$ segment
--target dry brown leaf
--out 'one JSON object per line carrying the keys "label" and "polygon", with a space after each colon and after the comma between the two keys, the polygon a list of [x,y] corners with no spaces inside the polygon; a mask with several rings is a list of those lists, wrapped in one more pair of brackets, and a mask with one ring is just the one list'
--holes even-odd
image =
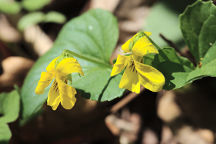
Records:
{"label": "dry brown leaf", "polygon": [[20,86],[22,84],[25,77],[27,73],[30,69],[34,63],[32,60],[26,58],[14,56],[12,56],[7,58],[2,61],[3,74],[1,75],[0,76],[0,91],[6,91],[11,89],[16,84]]}
{"label": "dry brown leaf", "polygon": [[91,0],[90,5],[90,9],[93,8],[99,8],[110,11],[110,12],[114,12],[114,11],[119,3],[121,1],[119,0]]}
{"label": "dry brown leaf", "polygon": [[21,38],[21,36],[19,32],[9,23],[7,19],[4,15],[0,15],[0,38],[2,41],[9,42],[18,42]]}
{"label": "dry brown leaf", "polygon": [[24,37],[26,41],[26,42],[30,43],[33,47],[34,51],[40,56],[44,54],[52,47],[53,43],[53,42],[49,37],[49,36],[44,33],[40,28],[39,26],[31,26],[26,29],[25,29],[24,33]]}
{"label": "dry brown leaf", "polygon": [[158,103],[158,107],[157,112],[159,117],[166,122],[170,122],[174,120],[181,115],[181,111],[178,105],[176,104],[175,99],[175,93],[172,91],[167,91],[163,93],[162,98],[161,96]]}

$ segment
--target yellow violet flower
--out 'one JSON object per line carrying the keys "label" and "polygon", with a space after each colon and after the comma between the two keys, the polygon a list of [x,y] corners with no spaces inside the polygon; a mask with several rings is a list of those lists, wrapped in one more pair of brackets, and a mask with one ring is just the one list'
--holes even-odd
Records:
{"label": "yellow violet flower", "polygon": [[158,50],[155,47],[145,35],[149,36],[152,34],[149,32],[139,32],[130,39],[122,45],[122,50],[126,53],[132,52],[132,54],[139,56],[143,56],[150,53],[154,53],[158,54]]}
{"label": "yellow violet flower", "polygon": [[47,105],[51,106],[53,110],[56,110],[60,102],[64,109],[72,109],[76,101],[75,94],[77,93],[75,89],[67,84],[68,80],[68,75],[76,72],[83,76],[84,74],[79,63],[78,64],[77,60],[72,57],[63,58],[60,62],[58,62],[59,58],[60,57],[57,57],[47,66],[46,71],[48,72],[42,72],[41,75],[40,79],[36,88],[35,91],[36,94],[41,94],[43,93],[45,88],[48,87],[52,80],[54,80],[48,94]]}
{"label": "yellow violet flower", "polygon": [[[153,53],[158,53],[158,51],[145,35],[144,36],[142,31],[141,33],[139,33],[134,36],[123,45],[122,48],[125,53],[131,52],[133,54],[126,56],[128,55],[118,55],[116,62],[113,67],[111,74],[111,76],[114,76],[118,74],[125,69],[119,85],[120,88],[128,89],[129,90],[136,93],[140,93],[140,85],[154,92],[157,92],[161,90],[165,82],[165,79],[162,73],[153,67],[152,66],[141,63],[143,58],[146,54]],[[150,33],[146,32],[145,33],[146,35],[150,35]]]}

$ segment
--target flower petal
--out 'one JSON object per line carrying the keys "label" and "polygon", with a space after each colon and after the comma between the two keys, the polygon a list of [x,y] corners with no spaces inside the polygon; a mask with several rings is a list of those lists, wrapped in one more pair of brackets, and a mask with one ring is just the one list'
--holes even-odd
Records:
{"label": "flower petal", "polygon": [[138,34],[139,33],[136,34],[130,39],[125,42],[121,47],[124,52],[127,53],[131,51],[129,47],[130,46],[130,42],[134,40],[134,39]]}
{"label": "flower petal", "polygon": [[111,71],[111,76],[117,75],[118,74],[124,69],[127,64],[129,59],[130,59],[129,56],[126,56],[118,55],[116,62],[113,66],[112,73]]}
{"label": "flower petal", "polygon": [[59,57],[56,57],[56,58],[52,60],[49,64],[46,69],[48,72],[54,71],[56,67],[56,61],[57,61]]}
{"label": "flower petal", "polygon": [[72,87],[66,84],[61,80],[58,80],[59,88],[60,95],[61,99],[61,103],[62,105],[65,109],[69,109],[73,108],[74,105],[76,101],[75,94],[76,94],[76,90]]}
{"label": "flower petal", "polygon": [[59,86],[56,80],[55,80],[52,85],[50,89],[48,94],[47,105],[51,106],[53,110],[56,110],[59,104],[61,99],[60,98],[59,90]]}
{"label": "flower petal", "polygon": [[53,108],[51,109],[55,111],[59,105],[61,101],[60,97],[57,97],[53,103],[51,107]]}
{"label": "flower petal", "polygon": [[50,84],[53,78],[53,77],[52,73],[46,72],[42,72],[41,75],[40,79],[35,90],[35,93],[38,94],[42,94],[43,93],[45,88]]}
{"label": "flower petal", "polygon": [[150,32],[143,32],[148,36],[149,36],[153,33]]}
{"label": "flower petal", "polygon": [[59,63],[56,68],[57,70],[58,71],[59,71],[65,75],[66,75],[77,72],[78,73],[83,76],[84,74],[80,65],[76,59],[71,57],[70,58],[66,58],[59,62]]}
{"label": "flower petal", "polygon": [[[157,55],[158,51],[154,46],[149,40],[146,36],[141,37],[139,40],[137,40],[132,49],[132,51],[134,55],[143,56],[150,53],[156,53]],[[146,35],[150,36],[152,34],[149,32],[145,32]]]}
{"label": "flower petal", "polygon": [[121,47],[124,52],[126,53],[130,52],[129,46],[131,41],[133,38],[130,39],[124,43]]}
{"label": "flower petal", "polygon": [[119,86],[119,88],[122,88],[127,89],[131,91],[136,93],[140,93],[140,83],[138,79],[138,76],[135,70],[134,72],[130,67],[131,66],[127,66],[125,71],[121,79]]}
{"label": "flower petal", "polygon": [[165,82],[165,79],[162,73],[153,67],[145,64],[140,63],[136,61],[135,62],[135,66],[138,73],[138,77],[141,84],[142,85],[146,88],[154,92],[157,92],[161,90],[162,89]]}

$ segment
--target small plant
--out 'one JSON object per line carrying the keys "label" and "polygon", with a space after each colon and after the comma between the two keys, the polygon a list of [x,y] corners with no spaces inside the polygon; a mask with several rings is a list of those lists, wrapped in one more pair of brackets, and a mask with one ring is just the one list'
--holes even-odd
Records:
{"label": "small plant", "polygon": [[[113,66],[110,62],[110,58],[118,40],[119,32],[117,20],[110,12],[99,9],[90,10],[80,16],[69,21],[62,29],[52,48],[44,55],[39,58],[28,74],[20,91],[15,90],[10,93],[4,93],[0,95],[0,113],[4,115],[0,119],[0,130],[4,131],[4,136],[0,136],[0,141],[9,141],[11,134],[7,124],[16,120],[20,111],[20,124],[24,124],[40,112],[45,102],[55,110],[57,109],[60,103],[66,109],[71,109],[79,99],[75,99],[77,93],[85,98],[101,102],[106,101],[110,101],[123,96],[125,89],[136,93],[140,93],[140,85],[151,91],[156,92],[162,90],[171,90],[178,89],[190,84],[195,81],[204,77],[216,77],[216,27],[216,6],[210,1],[197,0],[194,4],[188,6],[180,16],[180,27],[185,41],[192,56],[191,60],[182,56],[172,47],[162,47],[156,44],[151,37],[149,32],[139,32],[121,46],[123,53],[117,57]],[[46,14],[39,12],[32,12],[21,18],[18,25],[19,29],[23,30],[32,24],[36,24],[42,22],[57,22],[61,23],[66,20],[61,14],[54,12],[50,12]],[[9,14],[14,14],[18,12],[23,8],[29,11],[37,10],[49,3],[49,1],[35,0],[24,0],[20,2],[11,2],[4,0],[0,0],[0,10]],[[10,7],[6,9],[1,3]],[[19,111],[20,106],[20,99],[22,106]],[[12,100],[11,95],[14,96]],[[10,110],[13,108],[15,111]]]}
{"label": "small plant", "polygon": [[40,23],[45,23],[50,22],[62,24],[63,23],[67,20],[66,19],[64,15],[58,12],[54,11],[49,12],[46,14],[42,12],[38,11],[39,10],[41,9],[51,2],[51,0],[23,0],[20,2],[13,1],[9,0],[0,0],[0,12],[2,12],[8,15],[17,15],[21,14],[21,10],[24,9],[28,11],[29,13],[26,14],[20,18],[17,26],[20,31],[22,31],[30,26]]}

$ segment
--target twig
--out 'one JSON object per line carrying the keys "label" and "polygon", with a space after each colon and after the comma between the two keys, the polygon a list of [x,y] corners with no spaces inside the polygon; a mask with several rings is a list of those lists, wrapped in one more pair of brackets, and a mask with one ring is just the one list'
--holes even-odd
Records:
{"label": "twig", "polygon": [[171,40],[167,39],[164,35],[160,33],[159,36],[170,46],[176,50],[179,54],[179,55],[184,56],[184,55],[177,47]]}
{"label": "twig", "polygon": [[[110,111],[111,113],[115,113],[116,112],[127,104],[139,95],[140,94],[133,93],[128,94],[125,98],[124,98],[113,106],[112,107]],[[144,87],[141,87],[141,93],[144,89]]]}
{"label": "twig", "polygon": [[174,43],[170,40],[166,38],[163,34],[160,33],[159,36],[171,47],[175,49],[175,50],[179,55],[187,58],[192,62],[194,66],[196,66],[196,62],[192,55],[190,54],[185,54],[181,52],[175,44],[176,43]]}

